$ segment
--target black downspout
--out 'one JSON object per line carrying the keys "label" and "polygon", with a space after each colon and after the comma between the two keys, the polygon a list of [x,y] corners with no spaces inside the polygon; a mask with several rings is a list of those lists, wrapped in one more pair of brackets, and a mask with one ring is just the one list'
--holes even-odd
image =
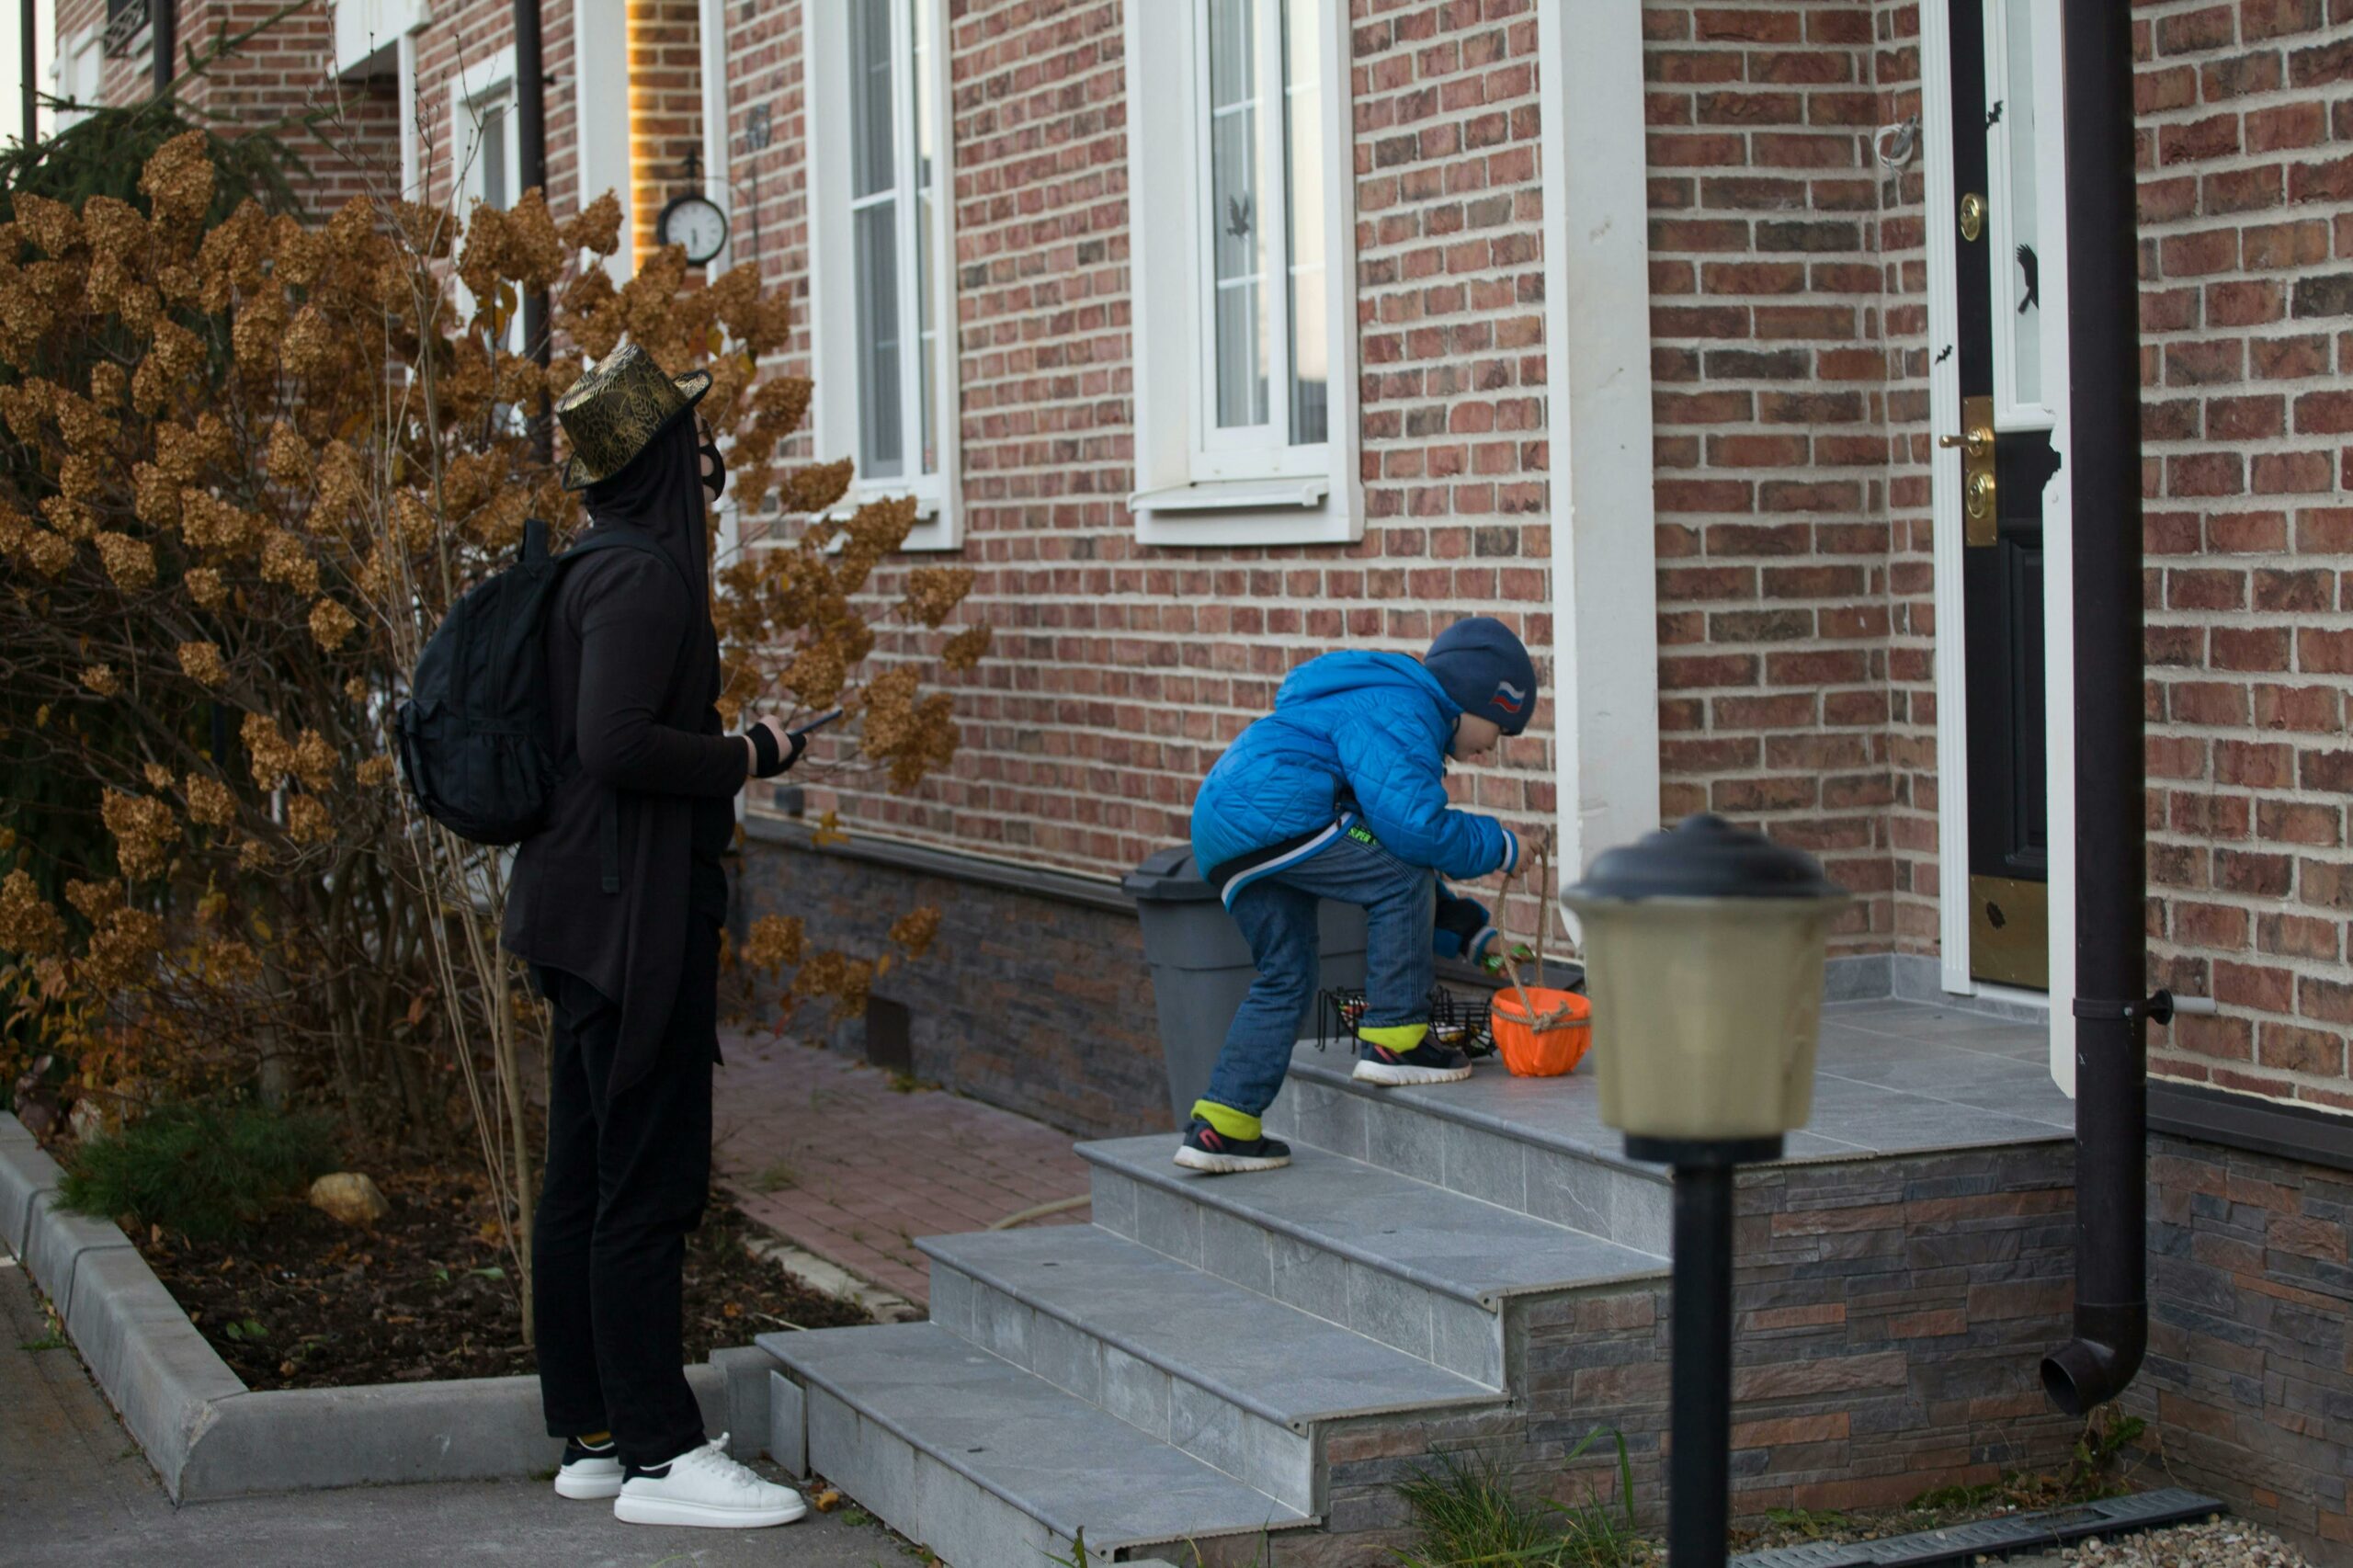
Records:
{"label": "black downspout", "polygon": [[39,42],[37,0],[21,0],[20,13],[22,78],[21,82],[22,146],[29,150],[37,142],[37,62]]}
{"label": "black downspout", "polygon": [[176,58],[177,52],[176,0],[150,0],[151,41],[153,51],[153,94],[159,99],[166,95],[176,74]]}
{"label": "black downspout", "polygon": [[[540,0],[515,0],[513,17],[515,35],[519,181],[523,189],[538,188],[546,197],[545,74]],[[542,290],[527,291],[521,303],[525,350],[544,371],[551,362],[548,295]],[[540,460],[551,460],[552,434],[549,400],[543,389],[532,419],[532,440]]]}
{"label": "black downspout", "polygon": [[2040,1375],[2049,1396],[2063,1411],[2081,1415],[2117,1397],[2136,1375],[2146,1345],[2145,1028],[2148,1013],[2144,914],[2145,885],[2141,384],[2131,7],[2113,0],[2066,0],[2062,20],[2066,107],[2064,144],[2072,525],[2075,865],[2073,888],[2053,891],[2075,899],[2076,1242],[2075,1338],[2043,1359]]}

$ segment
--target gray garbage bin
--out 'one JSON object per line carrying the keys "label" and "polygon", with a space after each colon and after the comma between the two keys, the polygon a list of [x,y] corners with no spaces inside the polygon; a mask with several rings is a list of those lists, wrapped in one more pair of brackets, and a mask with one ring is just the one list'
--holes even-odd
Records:
{"label": "gray garbage bin", "polygon": [[[1180,1127],[1206,1088],[1231,1021],[1256,975],[1250,949],[1212,888],[1199,876],[1189,848],[1179,845],[1155,853],[1123,879],[1122,887],[1137,901],[1146,959],[1153,976],[1172,1109]],[[1325,901],[1320,908],[1321,987],[1362,986],[1365,975],[1366,926],[1361,907]],[[1302,1039],[1316,1027],[1312,997],[1297,1031]]]}

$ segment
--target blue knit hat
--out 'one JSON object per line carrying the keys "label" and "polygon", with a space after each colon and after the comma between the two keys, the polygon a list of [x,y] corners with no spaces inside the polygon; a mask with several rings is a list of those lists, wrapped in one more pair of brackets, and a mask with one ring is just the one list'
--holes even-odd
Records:
{"label": "blue knit hat", "polygon": [[1465,712],[1494,721],[1506,734],[1518,735],[1527,728],[1538,699],[1538,682],[1531,658],[1520,640],[1500,621],[1489,617],[1472,617],[1457,622],[1438,636],[1424,657],[1425,666]]}

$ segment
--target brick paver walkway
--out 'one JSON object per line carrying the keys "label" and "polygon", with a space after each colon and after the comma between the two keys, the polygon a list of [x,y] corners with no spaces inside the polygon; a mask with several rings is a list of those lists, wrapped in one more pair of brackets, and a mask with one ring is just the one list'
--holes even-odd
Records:
{"label": "brick paver walkway", "polygon": [[[1073,1137],[1007,1111],[938,1091],[897,1092],[885,1074],[780,1036],[736,1034],[727,1038],[715,1088],[715,1180],[742,1212],[802,1248],[918,1303],[927,1303],[929,1262],[912,1244],[916,1237],[972,1232],[1032,1206],[1086,1194],[1086,1165],[1072,1152]],[[1084,1222],[1089,1215],[1082,1208],[1031,1223]]]}

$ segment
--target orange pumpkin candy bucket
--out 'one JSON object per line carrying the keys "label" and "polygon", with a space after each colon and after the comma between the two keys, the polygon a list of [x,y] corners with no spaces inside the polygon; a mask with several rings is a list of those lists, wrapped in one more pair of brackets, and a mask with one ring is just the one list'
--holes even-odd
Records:
{"label": "orange pumpkin candy bucket", "polygon": [[1516,985],[1498,992],[1491,1004],[1490,1021],[1494,1042],[1507,1070],[1515,1075],[1531,1077],[1556,1076],[1573,1072],[1591,1044],[1590,1003],[1584,995],[1561,990]]}

